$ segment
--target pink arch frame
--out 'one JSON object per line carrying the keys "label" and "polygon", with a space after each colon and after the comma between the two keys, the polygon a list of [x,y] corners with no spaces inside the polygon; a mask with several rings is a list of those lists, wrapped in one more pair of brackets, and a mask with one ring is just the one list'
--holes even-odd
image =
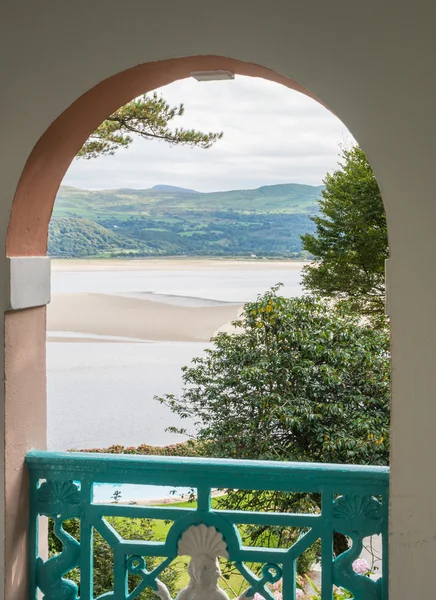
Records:
{"label": "pink arch frame", "polygon": [[227,70],[237,74],[258,77],[277,82],[301,92],[319,101],[313,94],[302,85],[271,70],[261,66],[229,58],[212,56],[196,56],[143,64],[117,74],[101,82],[78,99],[63,113],[58,117],[42,136],[34,148],[25,166],[14,197],[8,232],[6,250],[8,256],[32,256],[46,254],[48,226],[57,191],[64,175],[78,151],[85,141],[107,116],[137,96],[177,80],[189,77],[192,72],[211,70]]}
{"label": "pink arch frame", "polygon": [[[299,83],[261,66],[225,57],[211,56],[195,56],[143,64],[117,74],[101,82],[79,98],[56,119],[37,142],[26,163],[14,196],[7,236],[6,253],[8,257],[41,256],[46,254],[49,223],[57,191],[70,164],[85,141],[106,117],[133,98],[174,81],[188,77],[194,71],[227,70],[236,74],[264,78],[297,90],[319,101],[313,94]],[[22,468],[25,454],[31,448],[44,449],[46,444],[46,361],[45,357],[46,315],[45,306],[6,313],[5,318],[5,570],[5,596],[10,600],[20,600],[26,596],[27,576],[27,522],[25,516],[28,499],[26,470]]]}

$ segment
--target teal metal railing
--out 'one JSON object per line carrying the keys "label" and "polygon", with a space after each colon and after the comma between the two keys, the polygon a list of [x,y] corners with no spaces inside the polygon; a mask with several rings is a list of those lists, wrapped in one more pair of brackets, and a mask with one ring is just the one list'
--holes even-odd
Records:
{"label": "teal metal railing", "polygon": [[[190,458],[80,453],[59,453],[32,451],[25,458],[30,475],[29,574],[29,600],[35,600],[41,590],[44,600],[75,600],[93,600],[93,535],[96,530],[114,550],[114,590],[98,598],[118,600],[135,600],[149,587],[161,598],[171,598],[158,581],[163,570],[183,552],[195,559],[195,552],[187,551],[189,534],[212,533],[222,541],[212,557],[223,556],[229,559],[247,580],[247,590],[240,598],[250,598],[257,592],[261,597],[274,600],[270,584],[282,578],[283,600],[294,600],[296,596],[296,559],[319,539],[321,543],[322,600],[332,600],[334,585],[348,589],[356,600],[388,600],[387,584],[388,468],[380,467]],[[217,510],[211,506],[212,489],[236,489],[315,493],[321,496],[321,511],[309,514]],[[94,483],[155,485],[193,488],[197,498],[197,507],[145,506],[95,502],[93,497]],[[287,548],[246,547],[241,539],[238,526],[255,525],[300,528],[302,532],[296,543]],[[118,516],[173,522],[164,541],[124,540],[106,519]],[[353,572],[352,564],[361,553],[364,538],[377,534],[382,536],[382,576],[376,581]],[[45,560],[38,553],[44,528],[38,528],[41,515],[53,519],[55,534],[62,544],[62,552]],[[335,531],[348,536],[352,543],[351,548],[336,559],[333,554],[333,535]],[[65,532],[62,524],[73,517],[80,520],[80,541]],[[78,566],[80,574],[80,590],[65,575]],[[147,557],[160,557],[161,563],[151,571],[147,571]],[[263,571],[257,575],[248,568],[247,563],[264,563]],[[128,587],[128,576],[133,573],[139,582],[133,590]],[[227,596],[205,594],[204,599],[213,600]],[[185,592],[184,599],[192,597]]]}

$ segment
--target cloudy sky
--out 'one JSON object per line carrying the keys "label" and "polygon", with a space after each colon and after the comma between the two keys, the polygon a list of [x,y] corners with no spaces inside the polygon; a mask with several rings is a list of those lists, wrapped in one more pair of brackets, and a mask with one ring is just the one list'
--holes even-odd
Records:
{"label": "cloudy sky", "polygon": [[191,79],[176,82],[160,89],[164,97],[172,106],[184,102],[186,114],[174,121],[175,125],[207,131],[224,131],[224,137],[208,150],[183,147],[171,147],[163,142],[135,139],[128,149],[120,149],[113,157],[101,157],[91,160],[75,159],[64,179],[64,184],[87,189],[148,188],[158,184],[176,185],[203,191],[254,188],[264,185],[293,182],[319,185],[327,172],[336,168],[340,144],[350,145],[353,139],[343,124],[327,110],[306,96],[277,84],[260,79],[238,76],[233,81],[201,82]]}

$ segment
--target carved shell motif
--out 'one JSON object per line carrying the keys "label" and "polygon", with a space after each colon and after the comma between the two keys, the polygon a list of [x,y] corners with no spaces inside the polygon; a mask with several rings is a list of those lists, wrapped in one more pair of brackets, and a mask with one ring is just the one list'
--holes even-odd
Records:
{"label": "carved shell motif", "polygon": [[178,543],[178,556],[186,555],[194,558],[204,556],[212,558],[222,557],[229,558],[227,547],[221,533],[216,530],[213,526],[208,527],[203,524],[196,526],[194,525],[185,531]]}
{"label": "carved shell motif", "polygon": [[39,502],[47,504],[71,504],[76,505],[80,504],[80,496],[78,486],[71,481],[58,482],[59,481],[48,480],[43,482],[37,492],[37,497]]}
{"label": "carved shell motif", "polygon": [[376,498],[369,496],[347,495],[349,496],[340,496],[336,501],[333,508],[333,516],[337,519],[346,519],[363,518],[371,520],[379,520],[381,517],[381,504]]}

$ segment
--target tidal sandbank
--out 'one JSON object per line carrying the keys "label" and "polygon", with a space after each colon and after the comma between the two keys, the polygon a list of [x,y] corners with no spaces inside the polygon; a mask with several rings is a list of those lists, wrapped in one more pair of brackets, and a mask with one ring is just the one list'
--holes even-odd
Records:
{"label": "tidal sandbank", "polygon": [[[81,334],[112,337],[116,339],[98,340],[98,337],[92,341],[110,341],[119,342],[121,337],[145,341],[201,341],[208,342],[217,330],[237,318],[242,306],[232,303],[215,306],[203,306],[199,307],[179,306],[127,296],[91,293],[55,294],[47,309],[47,328],[49,332],[74,332]],[[75,337],[49,336],[49,341],[60,342],[84,341],[79,334]]]}

